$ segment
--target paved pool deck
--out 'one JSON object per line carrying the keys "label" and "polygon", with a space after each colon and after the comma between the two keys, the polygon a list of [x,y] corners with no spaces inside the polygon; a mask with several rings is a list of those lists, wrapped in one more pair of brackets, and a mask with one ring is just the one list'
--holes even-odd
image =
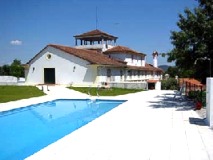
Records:
{"label": "paved pool deck", "polygon": [[179,98],[173,100],[174,91],[159,91],[153,90],[120,96],[110,97],[93,97],[74,91],[65,89],[61,87],[54,87],[47,91],[48,95],[41,97],[0,104],[1,111],[14,108],[14,106],[19,107],[31,104],[59,98],[84,98],[117,99],[129,100],[107,113],[68,135],[27,158],[27,160],[213,160],[213,130],[208,127],[205,123],[205,119],[201,118],[193,109],[193,105],[191,102],[185,101]]}

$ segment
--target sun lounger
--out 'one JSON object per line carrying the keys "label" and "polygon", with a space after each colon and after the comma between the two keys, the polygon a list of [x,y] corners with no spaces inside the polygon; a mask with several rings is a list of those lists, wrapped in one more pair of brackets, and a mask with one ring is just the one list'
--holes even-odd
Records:
{"label": "sun lounger", "polygon": [[173,98],[176,99],[177,97],[181,97],[179,98],[184,99],[184,95],[183,95],[185,87],[183,86],[181,86],[180,90],[176,92]]}

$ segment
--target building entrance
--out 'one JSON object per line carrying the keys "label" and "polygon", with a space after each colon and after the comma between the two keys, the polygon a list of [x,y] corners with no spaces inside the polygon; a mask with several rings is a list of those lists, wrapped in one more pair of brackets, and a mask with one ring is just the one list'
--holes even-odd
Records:
{"label": "building entrance", "polygon": [[47,84],[55,84],[55,68],[44,68],[44,83]]}

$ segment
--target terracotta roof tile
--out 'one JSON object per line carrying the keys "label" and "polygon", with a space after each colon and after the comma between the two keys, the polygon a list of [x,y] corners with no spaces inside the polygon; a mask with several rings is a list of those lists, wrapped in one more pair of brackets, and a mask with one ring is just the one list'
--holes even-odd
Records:
{"label": "terracotta roof tile", "polygon": [[155,83],[159,81],[160,80],[156,80],[150,79],[146,81],[149,83]]}
{"label": "terracotta roof tile", "polygon": [[78,49],[66,46],[59,45],[55,45],[51,44],[49,46],[63,51],[67,53],[83,59],[88,61],[92,64],[106,65],[110,65],[123,66],[124,64],[110,58],[109,58],[105,55],[103,55],[103,54],[96,51],[82,49]]}
{"label": "terracotta roof tile", "polygon": [[112,48],[105,51],[104,54],[108,54],[119,53],[123,53],[132,54],[140,56],[145,56],[145,54],[141,53],[140,53],[129,48],[124,46],[116,46]]}
{"label": "terracotta roof tile", "polygon": [[179,81],[181,84],[185,82],[192,84],[192,85],[203,86],[203,84],[199,81],[195,79],[191,78],[179,78]]}
{"label": "terracotta roof tile", "polygon": [[145,66],[146,67],[136,66],[132,66],[126,65],[126,62],[123,62],[110,58],[107,56],[99,52],[95,51],[82,49],[78,49],[66,46],[59,45],[49,44],[31,59],[27,64],[27,65],[31,63],[35,58],[36,57],[45,49],[49,47],[54,47],[52,48],[58,49],[67,53],[68,54],[73,55],[80,58],[85,60],[91,63],[91,64],[104,65],[108,65],[116,67],[124,67],[135,70],[153,71],[157,71],[162,72],[162,69],[153,67],[152,65],[146,63]]}
{"label": "terracotta roof tile", "polygon": [[145,66],[151,68],[152,68],[156,71],[164,72],[163,71],[163,69],[154,67],[153,65],[146,63]]}
{"label": "terracotta roof tile", "polygon": [[154,71],[163,72],[163,70],[159,68],[157,68],[151,65],[146,63],[144,67],[142,66],[127,66],[127,68],[135,70],[149,71]]}
{"label": "terracotta roof tile", "polygon": [[100,36],[107,37],[112,39],[116,39],[119,37],[116,37],[107,33],[104,32],[97,29],[95,30],[94,30],[78,35],[73,36],[76,38],[84,38],[89,37]]}

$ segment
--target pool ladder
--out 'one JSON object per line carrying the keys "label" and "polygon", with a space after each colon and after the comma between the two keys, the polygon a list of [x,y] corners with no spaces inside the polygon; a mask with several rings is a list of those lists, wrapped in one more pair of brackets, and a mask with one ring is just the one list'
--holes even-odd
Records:
{"label": "pool ladder", "polygon": [[[98,85],[97,87],[96,94],[99,98],[99,92],[100,86]],[[88,95],[91,96],[91,84],[88,88]]]}
{"label": "pool ladder", "polygon": [[88,95],[91,96],[90,89],[91,91],[91,85],[89,85],[88,90]]}
{"label": "pool ladder", "polygon": [[100,86],[98,84],[97,88],[96,93],[99,98],[99,92]]}

